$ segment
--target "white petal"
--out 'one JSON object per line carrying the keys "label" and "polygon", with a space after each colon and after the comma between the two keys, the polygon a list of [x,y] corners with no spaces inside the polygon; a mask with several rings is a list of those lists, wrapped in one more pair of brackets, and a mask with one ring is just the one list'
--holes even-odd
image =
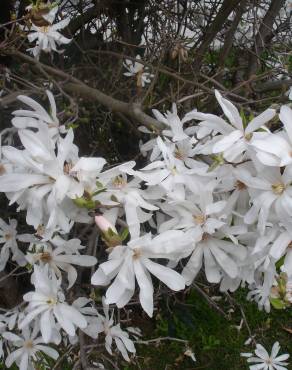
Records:
{"label": "white petal", "polygon": [[153,313],[153,287],[150,275],[147,272],[142,265],[139,260],[138,260],[134,262],[134,270],[137,281],[140,289],[139,296],[140,302],[142,307],[147,314],[151,317],[152,317]]}
{"label": "white petal", "polygon": [[246,135],[255,131],[265,124],[265,123],[269,121],[275,116],[276,112],[274,109],[268,109],[261,113],[261,114],[250,121],[245,131]]}
{"label": "white petal", "polygon": [[50,341],[52,333],[52,329],[50,317],[51,315],[50,311],[48,310],[41,315],[40,322],[40,328],[44,342],[47,343]]}
{"label": "white petal", "polygon": [[235,127],[239,130],[243,131],[243,125],[242,120],[239,113],[237,109],[231,102],[224,98],[222,96],[219,92],[220,91],[215,90],[215,95],[224,113],[234,127]]}
{"label": "white petal", "polygon": [[38,349],[43,352],[47,355],[55,360],[59,357],[59,353],[54,349],[50,347],[41,345],[37,344],[39,345],[34,346]]}
{"label": "white petal", "polygon": [[144,258],[143,261],[144,266],[155,276],[171,289],[175,291],[178,291],[184,289],[185,285],[185,279],[179,274],[175,271],[169,268],[154,262],[149,259]]}
{"label": "white petal", "polygon": [[213,147],[213,153],[218,153],[223,152],[230,147],[243,136],[243,133],[241,131],[237,130],[235,130],[227,136],[224,137],[216,143]]}
{"label": "white petal", "polygon": [[279,116],[280,119],[284,125],[286,131],[288,135],[291,144],[292,142],[292,111],[290,107],[283,105],[281,108]]}

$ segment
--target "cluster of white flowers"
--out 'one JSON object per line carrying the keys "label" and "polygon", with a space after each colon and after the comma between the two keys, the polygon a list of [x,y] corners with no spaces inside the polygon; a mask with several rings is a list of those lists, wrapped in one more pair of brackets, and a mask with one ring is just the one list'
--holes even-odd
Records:
{"label": "cluster of white flowers", "polygon": [[[3,319],[2,339],[9,354],[12,347],[20,347],[6,358],[7,367],[15,360],[22,370],[34,364],[39,350],[54,358],[58,357],[56,351],[40,343],[59,344],[67,334],[71,341],[78,340],[76,333],[77,327],[96,340],[99,333],[104,332],[106,350],[111,353],[112,340],[125,359],[129,360],[128,352],[135,354],[134,344],[110,315],[108,305],[115,304],[119,308],[125,307],[135,294],[136,280],[139,288],[139,300],[144,311],[151,317],[155,307],[153,277],[175,292],[191,285],[200,271],[204,271],[207,281],[220,284],[220,291],[235,291],[238,287],[246,285],[251,289],[248,298],[257,302],[260,309],[270,310],[270,302],[287,307],[291,306],[292,259],[292,110],[287,106],[282,106],[279,113],[280,127],[275,109],[268,109],[256,117],[245,118],[233,104],[216,91],[215,95],[227,120],[215,115],[193,110],[180,119],[175,105],[166,115],[153,110],[155,117],[166,127],[158,137],[143,126],[140,130],[154,136],[139,148],[150,163],[138,170],[134,161],[124,163],[103,171],[106,161],[102,158],[79,157],[72,130],[60,125],[53,95],[47,92],[51,107],[50,114],[33,99],[22,96],[20,100],[33,110],[15,110],[12,123],[17,129],[22,149],[9,146],[2,146],[0,191],[5,193],[11,204],[17,203],[19,211],[26,211],[26,223],[34,227],[35,235],[17,234],[15,220],[0,223],[1,248],[0,267],[4,269],[11,253],[13,262],[32,269],[31,280],[35,290],[24,294],[25,309],[15,315],[15,326],[5,329],[12,313]],[[78,272],[75,266],[92,267],[97,263],[96,257],[81,253],[84,248],[79,239],[69,239],[69,233],[75,222],[88,223],[94,227],[92,210],[98,210],[95,220],[108,251],[91,278],[91,284],[100,287],[107,287],[103,301],[104,315],[99,314],[96,302],[84,297],[69,303],[67,291],[75,284]],[[278,131],[271,132],[268,125],[277,121]],[[266,361],[266,353],[258,347],[261,358]],[[285,287],[278,288],[280,278],[286,281]],[[12,333],[14,327],[18,334]]]}

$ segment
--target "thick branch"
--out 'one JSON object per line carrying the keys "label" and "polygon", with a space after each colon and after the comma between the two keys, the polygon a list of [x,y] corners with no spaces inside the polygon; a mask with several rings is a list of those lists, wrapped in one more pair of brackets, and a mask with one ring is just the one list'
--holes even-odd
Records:
{"label": "thick branch", "polygon": [[70,35],[74,35],[76,31],[77,31],[86,24],[96,17],[104,6],[105,6],[105,1],[98,1],[96,5],[90,8],[82,14],[72,19],[67,28],[66,32]]}
{"label": "thick branch", "polygon": [[286,90],[290,87],[292,87],[292,79],[287,79],[289,80],[270,81],[258,86],[257,86],[254,88],[256,92],[265,92],[282,89],[282,90]]}
{"label": "thick branch", "polygon": [[217,34],[221,29],[226,20],[233,10],[237,7],[241,0],[224,0],[224,1],[219,11],[211,25],[207,29],[200,46],[197,51],[198,57],[196,60],[196,67],[198,71],[200,69],[205,53],[210,45],[215,38]]}
{"label": "thick branch", "polygon": [[280,10],[284,5],[286,0],[272,0],[270,7],[265,15],[258,32],[255,39],[253,53],[251,53],[249,60],[248,78],[256,73],[260,54],[261,54],[265,47],[268,41],[270,42],[275,34],[273,28],[274,21]]}
{"label": "thick branch", "polygon": [[234,19],[230,28],[227,32],[225,37],[224,44],[220,52],[219,59],[219,63],[220,67],[224,66],[225,62],[226,59],[232,47],[235,33],[242,18],[242,16],[245,11],[247,3],[247,0],[242,0],[244,1],[241,1],[238,7],[235,12],[235,16]]}
{"label": "thick branch", "polygon": [[36,66],[41,71],[45,71],[45,72],[58,77],[62,79],[64,91],[70,92],[88,99],[92,99],[108,108],[110,111],[123,113],[128,117],[134,120],[138,123],[143,124],[153,130],[162,128],[163,124],[150,116],[143,112],[140,105],[136,103],[130,103],[121,101],[110,96],[95,88],[90,87],[78,79],[59,69],[44,64],[29,56],[18,51],[6,52],[8,54],[26,61],[26,62]]}

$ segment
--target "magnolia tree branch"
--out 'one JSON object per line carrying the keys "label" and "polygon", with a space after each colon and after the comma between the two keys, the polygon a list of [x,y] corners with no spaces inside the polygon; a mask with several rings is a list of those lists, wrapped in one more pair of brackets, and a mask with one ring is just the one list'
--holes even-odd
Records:
{"label": "magnolia tree branch", "polygon": [[283,5],[285,4],[286,0],[273,0],[268,10],[263,19],[258,32],[255,38],[254,47],[254,51],[250,56],[248,66],[249,64],[248,73],[248,77],[256,73],[258,65],[259,57],[265,47],[267,40],[271,41],[272,37],[275,33],[273,30],[273,26],[275,19]]}
{"label": "magnolia tree branch", "polygon": [[157,120],[145,113],[139,103],[121,101],[110,96],[95,88],[90,87],[78,79],[57,68],[44,64],[29,56],[18,51],[14,50],[15,51],[2,51],[8,54],[17,57],[33,65],[51,75],[59,77],[63,80],[63,88],[65,92],[72,93],[83,98],[84,98],[96,101],[113,112],[117,112],[125,114],[129,118],[135,121],[138,125],[142,124],[154,131],[158,131],[163,128],[163,124]]}
{"label": "magnolia tree branch", "polygon": [[198,56],[196,60],[196,69],[199,70],[200,68],[205,54],[210,45],[215,38],[218,33],[221,29],[226,20],[233,10],[237,7],[241,0],[225,0],[222,5],[215,18],[211,25],[208,27],[200,45],[197,51]]}

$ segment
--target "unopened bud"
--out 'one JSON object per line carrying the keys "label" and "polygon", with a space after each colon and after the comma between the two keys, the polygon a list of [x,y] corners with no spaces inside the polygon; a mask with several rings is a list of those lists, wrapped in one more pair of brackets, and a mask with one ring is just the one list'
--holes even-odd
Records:
{"label": "unopened bud", "polygon": [[96,215],[95,218],[95,222],[98,227],[100,230],[100,231],[104,233],[109,231],[110,228],[114,233],[118,234],[117,233],[117,231],[114,225],[111,224],[104,216],[100,215]]}
{"label": "unopened bud", "polygon": [[96,215],[95,218],[95,222],[97,226],[100,230],[102,234],[102,238],[108,248],[108,251],[111,251],[111,249],[118,245],[121,245],[122,241],[121,237],[118,233],[114,225],[111,224],[104,216],[100,215]]}

